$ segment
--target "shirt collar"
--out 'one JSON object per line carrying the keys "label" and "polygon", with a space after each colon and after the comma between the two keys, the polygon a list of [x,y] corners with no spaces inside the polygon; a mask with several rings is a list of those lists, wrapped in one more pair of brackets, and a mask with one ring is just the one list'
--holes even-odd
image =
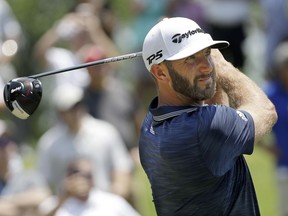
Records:
{"label": "shirt collar", "polygon": [[195,106],[164,106],[158,107],[158,97],[157,97],[153,99],[149,107],[149,111],[151,112],[153,116],[153,120],[157,122],[160,122],[168,119],[174,117],[181,115],[183,113],[187,113],[195,111],[199,107]]}

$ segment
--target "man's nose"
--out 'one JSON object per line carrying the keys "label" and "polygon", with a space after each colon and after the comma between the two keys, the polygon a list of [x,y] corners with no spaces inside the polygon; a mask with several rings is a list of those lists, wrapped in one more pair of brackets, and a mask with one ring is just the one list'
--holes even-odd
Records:
{"label": "man's nose", "polygon": [[202,58],[200,62],[199,63],[199,72],[202,73],[210,73],[213,69],[213,63],[211,59],[212,58]]}

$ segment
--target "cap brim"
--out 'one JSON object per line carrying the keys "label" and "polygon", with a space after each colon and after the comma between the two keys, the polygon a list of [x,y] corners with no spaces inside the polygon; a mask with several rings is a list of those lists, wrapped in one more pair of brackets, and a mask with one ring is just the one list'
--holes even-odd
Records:
{"label": "cap brim", "polygon": [[189,46],[176,54],[168,58],[165,59],[168,60],[177,60],[182,59],[195,54],[196,53],[204,49],[209,47],[214,49],[221,49],[225,48],[229,46],[229,42],[227,41],[221,41],[215,40],[213,41],[207,41],[206,43],[202,43],[197,45],[193,44],[194,45]]}

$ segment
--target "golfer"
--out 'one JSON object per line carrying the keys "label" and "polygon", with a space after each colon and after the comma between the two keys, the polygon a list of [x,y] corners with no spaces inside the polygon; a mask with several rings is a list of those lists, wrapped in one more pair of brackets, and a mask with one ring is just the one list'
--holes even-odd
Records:
{"label": "golfer", "polygon": [[166,18],[151,29],[144,40],[143,49],[143,58],[146,68],[151,74],[156,84],[158,96],[152,100],[148,113],[144,120],[141,130],[140,141],[140,157],[142,165],[149,179],[152,189],[153,199],[158,216],[199,216],[226,216],[251,216],[260,214],[254,187],[248,167],[245,161],[244,154],[252,154],[255,142],[263,137],[271,128],[277,120],[277,116],[274,106],[259,87],[255,83],[225,60],[218,49],[227,47],[229,43],[225,41],[215,41],[192,20],[185,18],[175,17],[177,18]]}

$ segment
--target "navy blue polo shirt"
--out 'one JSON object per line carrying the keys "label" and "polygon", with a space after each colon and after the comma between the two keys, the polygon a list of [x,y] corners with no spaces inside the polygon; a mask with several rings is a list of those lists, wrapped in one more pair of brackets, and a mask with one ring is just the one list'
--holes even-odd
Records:
{"label": "navy blue polo shirt", "polygon": [[254,123],[250,114],[246,112],[241,112],[225,106],[219,105],[195,107],[179,107],[165,106],[157,108],[157,97],[150,104],[150,110],[143,123],[141,130],[139,147],[141,163],[151,184],[153,199],[157,214],[161,216],[176,216],[213,215],[247,216],[260,215],[256,196],[249,170],[242,154],[252,154],[254,145]]}

